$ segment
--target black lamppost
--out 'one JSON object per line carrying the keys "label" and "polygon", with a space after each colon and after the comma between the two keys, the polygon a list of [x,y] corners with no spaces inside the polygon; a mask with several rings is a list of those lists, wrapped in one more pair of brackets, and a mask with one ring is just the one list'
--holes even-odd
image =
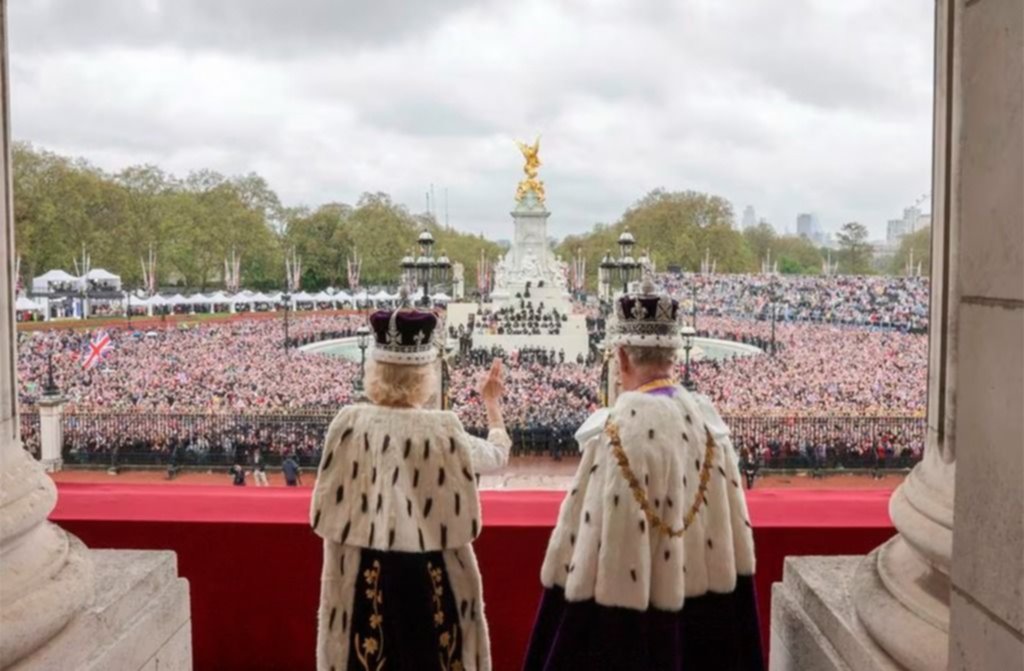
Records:
{"label": "black lamppost", "polygon": [[695,331],[697,330],[697,298],[698,288],[695,282],[691,287],[691,304],[692,322],[692,326]]}
{"label": "black lamppost", "polygon": [[618,266],[612,258],[609,250],[607,249],[598,266],[598,279],[599,287],[598,291],[601,315],[606,318],[610,312],[611,298],[611,288],[612,276]]}
{"label": "black lamppost", "polygon": [[429,307],[431,303],[429,291],[431,285],[443,285],[448,282],[452,263],[442,250],[440,257],[434,258],[433,253],[434,238],[428,230],[424,230],[418,235],[419,256],[415,258],[410,255],[405,256],[400,263],[403,273],[403,283],[422,289],[422,298],[421,302],[424,307]]}
{"label": "black lamppost", "polygon": [[684,388],[692,391],[696,388],[691,376],[691,351],[694,345],[695,329],[691,327],[685,326],[681,328],[681,334],[683,341],[683,347],[685,355],[685,368],[683,384]]}
{"label": "black lamppost", "polygon": [[59,393],[59,389],[55,382],[53,365],[52,360],[52,352],[47,352],[47,380],[43,387],[43,392],[45,396],[57,396]]}
{"label": "black lamppost", "polygon": [[778,291],[775,283],[773,280],[770,285],[771,311],[771,341],[770,348],[772,356],[774,356],[776,352],[776,327],[777,311]]}
{"label": "black lamppost", "polygon": [[627,229],[618,237],[618,243],[620,250],[620,256],[618,260],[619,279],[622,283],[624,295],[629,292],[629,283],[637,278],[638,272],[641,266],[640,262],[633,258],[632,254],[632,250],[635,244],[635,238]]}
{"label": "black lamppost", "polygon": [[284,345],[285,353],[287,354],[289,350],[289,314],[291,298],[290,292],[286,291],[280,295],[280,301],[284,308]]}
{"label": "black lamppost", "polygon": [[629,283],[638,279],[641,263],[632,256],[632,250],[635,244],[635,237],[627,230],[618,237],[619,253],[618,258],[611,257],[610,251],[606,251],[599,265],[598,272],[599,283],[601,291],[610,302],[612,298],[612,285],[621,283],[623,295],[629,292]]}
{"label": "black lamppost", "polygon": [[131,310],[131,296],[132,292],[129,288],[126,292],[126,297],[127,305],[126,312],[127,326],[130,330],[131,326],[131,319],[132,315]]}
{"label": "black lamppost", "polygon": [[366,351],[369,345],[370,331],[368,327],[364,325],[358,328],[356,332],[357,338],[357,343],[361,353],[360,370],[360,375],[355,384],[355,389],[360,392],[364,390],[365,365],[366,357]]}

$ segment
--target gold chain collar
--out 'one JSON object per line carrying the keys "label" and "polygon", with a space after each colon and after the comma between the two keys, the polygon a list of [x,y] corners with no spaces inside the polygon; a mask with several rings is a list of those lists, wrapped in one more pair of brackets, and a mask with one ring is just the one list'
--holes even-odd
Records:
{"label": "gold chain collar", "polygon": [[684,517],[682,529],[674,529],[664,522],[661,517],[651,504],[643,487],[633,471],[622,445],[618,426],[609,418],[605,426],[605,432],[609,439],[613,454],[632,492],[634,498],[643,512],[651,528],[656,529],[670,537],[681,537],[691,525],[700,509],[706,502],[706,490],[710,479],[711,467],[715,443],[710,431],[705,426],[706,440],[704,459],[700,471],[698,490],[690,507]]}

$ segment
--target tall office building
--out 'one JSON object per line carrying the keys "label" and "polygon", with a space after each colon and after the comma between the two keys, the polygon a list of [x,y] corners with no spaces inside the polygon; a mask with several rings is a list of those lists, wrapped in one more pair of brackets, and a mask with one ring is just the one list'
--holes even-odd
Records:
{"label": "tall office building", "polygon": [[892,219],[887,221],[886,244],[890,247],[895,247],[899,245],[900,241],[907,233],[906,221],[903,219]]}
{"label": "tall office building", "polygon": [[741,228],[744,230],[757,226],[757,218],[753,206],[747,205],[743,211]]}
{"label": "tall office building", "polygon": [[799,213],[796,220],[797,235],[812,241],[817,241],[821,236],[818,220],[815,214],[811,213]]}
{"label": "tall office building", "polygon": [[890,247],[897,247],[905,235],[911,235],[924,228],[929,228],[931,219],[930,214],[923,214],[917,206],[911,206],[903,209],[903,218],[888,220],[887,225],[886,244]]}

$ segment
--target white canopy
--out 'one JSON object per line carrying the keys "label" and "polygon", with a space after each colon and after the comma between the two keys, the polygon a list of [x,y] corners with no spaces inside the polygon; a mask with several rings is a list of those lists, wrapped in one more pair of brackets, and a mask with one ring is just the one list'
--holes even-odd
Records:
{"label": "white canopy", "polygon": [[208,296],[208,302],[211,304],[226,304],[232,302],[232,299],[227,296],[223,291],[218,291]]}
{"label": "white canopy", "polygon": [[141,301],[143,304],[156,307],[163,306],[170,304],[168,300],[163,296],[159,294],[155,294],[148,298]]}
{"label": "white canopy", "polygon": [[351,303],[354,300],[352,295],[343,290],[341,290],[334,294],[332,298],[333,301],[341,303],[347,302]]}
{"label": "white canopy", "polygon": [[78,278],[62,270],[54,269],[32,279],[32,289],[33,293],[45,293],[49,292],[51,283],[78,283]]}
{"label": "white canopy", "polygon": [[19,296],[16,300],[16,311],[31,311],[36,312],[44,310],[41,305],[24,296]]}
{"label": "white canopy", "polygon": [[189,305],[208,305],[213,302],[210,297],[205,296],[200,293],[196,293],[198,294],[193,294],[186,298]]}
{"label": "white canopy", "polygon": [[364,290],[349,298],[357,302],[368,302],[368,293]]}
{"label": "white canopy", "polygon": [[381,290],[369,297],[375,301],[387,301],[392,300],[396,297],[385,290]]}
{"label": "white canopy", "polygon": [[439,303],[446,303],[450,301],[451,297],[446,294],[442,292],[440,292],[431,296],[431,301]]}
{"label": "white canopy", "polygon": [[84,277],[84,279],[98,281],[111,281],[120,282],[120,277],[102,268],[93,268]]}
{"label": "white canopy", "polygon": [[332,303],[339,299],[335,296],[333,296],[325,291],[320,291],[312,296],[311,299],[317,302],[327,302]]}
{"label": "white canopy", "polygon": [[292,296],[292,300],[296,302],[312,302],[315,297],[304,291],[300,291]]}
{"label": "white canopy", "polygon": [[255,293],[250,296],[247,302],[258,303],[264,303],[273,302],[272,298],[262,293]]}
{"label": "white canopy", "polygon": [[166,300],[166,304],[175,306],[182,305],[186,305],[190,304],[189,299],[179,293],[172,296]]}

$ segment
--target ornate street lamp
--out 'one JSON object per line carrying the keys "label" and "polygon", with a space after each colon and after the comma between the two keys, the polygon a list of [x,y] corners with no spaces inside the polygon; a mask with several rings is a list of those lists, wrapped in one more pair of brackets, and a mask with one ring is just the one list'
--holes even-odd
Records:
{"label": "ornate street lamp", "polygon": [[400,261],[403,283],[422,289],[422,304],[427,307],[431,305],[430,292],[430,286],[446,285],[449,281],[452,265],[450,260],[443,251],[435,258],[433,254],[433,248],[435,241],[429,230],[424,230],[418,235],[419,254],[415,259],[409,254]]}
{"label": "ornate street lamp", "polygon": [[771,355],[774,356],[776,352],[776,331],[777,305],[779,298],[778,287],[773,279],[770,284],[771,314],[771,343],[770,347]]}
{"label": "ornate street lamp", "polygon": [[47,353],[47,380],[43,387],[43,394],[46,396],[58,396],[60,392],[54,378],[54,372],[52,358],[52,351]]}
{"label": "ornate street lamp", "polygon": [[402,270],[401,283],[406,286],[414,286],[416,283],[416,260],[411,251],[404,256],[400,262],[400,266]]}
{"label": "ornate street lamp", "polygon": [[365,365],[366,359],[366,351],[369,346],[370,335],[370,331],[368,327],[364,325],[358,328],[356,332],[357,338],[357,343],[361,353],[360,370],[360,374],[356,381],[355,387],[356,391],[362,392],[364,389]]}
{"label": "ornate street lamp", "polygon": [[694,345],[694,340],[696,333],[695,328],[688,326],[681,327],[681,334],[683,341],[683,347],[685,354],[685,369],[683,385],[686,389],[692,391],[696,388],[691,378],[691,351]]}
{"label": "ornate street lamp", "polygon": [[632,281],[636,280],[641,266],[640,262],[633,258],[632,251],[635,244],[635,238],[627,229],[619,236],[618,241],[620,252],[620,256],[618,260],[619,278],[623,287],[623,293],[628,293],[629,289],[629,285]]}
{"label": "ornate street lamp", "polygon": [[697,305],[697,300],[698,288],[695,282],[691,287],[691,302],[692,324],[693,329],[697,330],[697,314],[698,310]]}

